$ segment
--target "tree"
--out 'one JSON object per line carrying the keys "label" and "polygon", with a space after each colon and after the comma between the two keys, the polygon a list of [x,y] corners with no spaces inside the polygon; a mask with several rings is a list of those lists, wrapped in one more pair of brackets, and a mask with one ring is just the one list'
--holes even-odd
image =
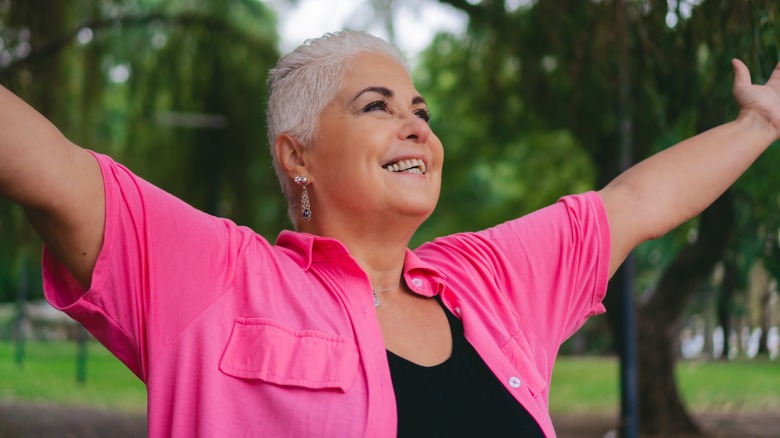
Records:
{"label": "tree", "polygon": [[[209,1],[112,0],[103,2],[26,0],[0,2],[0,82],[27,100],[79,145],[107,154],[200,209],[225,216],[273,235],[287,223],[286,206],[280,196],[265,196],[278,191],[265,136],[264,109],[266,73],[278,59],[275,17],[262,3],[252,0]],[[0,262],[4,268],[18,266],[21,253],[38,259],[40,243],[25,222],[20,210],[5,203],[0,204]],[[6,277],[0,276],[1,299],[11,299],[16,286],[16,272]],[[19,269],[0,269],[4,273]]]}
{"label": "tree", "polygon": [[[748,61],[760,82],[777,61],[777,2],[679,1],[672,10],[665,1],[633,1],[568,2],[561,0],[542,0],[511,10],[504,1],[440,0],[466,12],[471,19],[467,39],[452,41],[470,53],[460,68],[473,74],[471,88],[456,90],[468,94],[476,116],[489,130],[494,150],[511,160],[513,147],[504,133],[510,130],[570,132],[574,143],[587,153],[595,169],[597,186],[603,186],[620,171],[621,144],[628,132],[632,155],[637,159],[722,122],[736,114],[729,92],[732,78],[728,60],[736,55]],[[657,242],[650,242],[636,253],[640,256],[662,246],[666,249],[659,261],[638,260],[639,269],[654,265],[655,275],[646,276],[643,290],[637,291],[640,356],[640,429],[644,434],[669,434],[695,432],[697,428],[679,397],[674,376],[676,334],[689,301],[706,280],[726,249],[735,247],[729,236],[744,237],[744,229],[735,229],[735,212],[744,208],[744,200],[767,205],[776,197],[757,193],[757,186],[773,187],[766,172],[760,185],[739,184],[698,218]],[[614,290],[606,300],[607,309],[617,309]],[[778,158],[772,150],[761,161],[775,164]],[[618,334],[614,310],[607,315]],[[619,20],[627,20],[626,32],[620,33]],[[469,70],[471,63],[481,68]],[[762,216],[761,222],[773,220]]]}

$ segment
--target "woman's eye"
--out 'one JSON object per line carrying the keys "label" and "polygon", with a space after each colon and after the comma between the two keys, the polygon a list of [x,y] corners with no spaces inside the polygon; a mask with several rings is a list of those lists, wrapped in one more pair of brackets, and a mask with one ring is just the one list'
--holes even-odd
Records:
{"label": "woman's eye", "polygon": [[387,104],[383,101],[376,101],[370,103],[363,108],[364,113],[365,112],[377,111],[386,111],[387,109]]}
{"label": "woman's eye", "polygon": [[431,118],[431,115],[429,110],[425,108],[421,108],[416,111],[415,114],[420,118],[426,122],[429,122]]}

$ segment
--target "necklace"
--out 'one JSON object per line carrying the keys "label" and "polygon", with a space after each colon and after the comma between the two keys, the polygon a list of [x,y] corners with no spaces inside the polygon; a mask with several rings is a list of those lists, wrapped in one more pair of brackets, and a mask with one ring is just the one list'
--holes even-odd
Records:
{"label": "necklace", "polygon": [[377,293],[380,292],[384,292],[392,290],[396,288],[400,285],[400,279],[396,284],[390,287],[382,289],[372,289],[374,299],[374,303],[375,307],[377,307],[381,304]]}

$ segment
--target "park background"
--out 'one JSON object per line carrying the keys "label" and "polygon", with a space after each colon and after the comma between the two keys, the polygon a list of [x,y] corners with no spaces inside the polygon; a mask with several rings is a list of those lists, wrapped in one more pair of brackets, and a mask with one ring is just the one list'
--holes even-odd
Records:
{"label": "park background", "polygon": [[[439,207],[414,238],[413,246],[442,234],[481,229],[548,205],[563,195],[601,187],[629,163],[737,116],[731,91],[731,57],[744,59],[756,82],[765,82],[780,57],[780,2],[736,0],[369,0],[350,2],[340,27],[367,29],[399,44],[411,56],[414,82],[431,106],[433,128],[445,144],[446,168]],[[282,51],[323,32],[298,19],[301,8],[314,8],[314,1],[202,0],[0,0],[0,82],[39,110],[77,144],[112,156],[141,176],[199,208],[249,226],[270,240],[290,225],[270,160],[265,132],[266,75]],[[777,291],[780,261],[780,153],[774,145],[713,207],[672,233],[638,247],[629,266],[638,344],[639,427],[644,435],[678,436],[701,430],[714,435],[735,425],[712,418],[749,418],[753,426],[767,420],[775,429],[734,432],[736,436],[780,436],[780,365],[777,356],[780,309]],[[0,406],[36,402],[90,406],[137,413],[144,410],[144,388],[85,333],[41,307],[40,241],[25,221],[22,210],[5,202],[0,203],[0,303]],[[594,318],[563,347],[552,386],[551,407],[554,414],[603,415],[618,425],[619,398],[616,356],[621,344],[619,280],[611,282],[606,315]],[[330,4],[335,14],[346,2],[318,2]]]}

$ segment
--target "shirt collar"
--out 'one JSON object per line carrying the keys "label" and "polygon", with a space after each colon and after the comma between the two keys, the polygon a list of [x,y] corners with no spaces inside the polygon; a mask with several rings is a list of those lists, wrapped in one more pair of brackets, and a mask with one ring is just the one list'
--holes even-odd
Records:
{"label": "shirt collar", "polygon": [[409,288],[414,292],[426,296],[434,296],[441,293],[445,285],[444,281],[446,277],[437,269],[429,263],[419,258],[416,253],[407,248],[404,263],[404,279]]}
{"label": "shirt collar", "polygon": [[[336,258],[351,257],[346,247],[337,240],[289,230],[283,230],[277,238],[276,245],[283,250],[305,271],[310,270],[313,263],[319,260],[332,260]],[[405,282],[413,292],[426,296],[433,296],[439,294],[444,288],[445,276],[431,264],[419,258],[414,252],[406,248],[403,273]]]}

